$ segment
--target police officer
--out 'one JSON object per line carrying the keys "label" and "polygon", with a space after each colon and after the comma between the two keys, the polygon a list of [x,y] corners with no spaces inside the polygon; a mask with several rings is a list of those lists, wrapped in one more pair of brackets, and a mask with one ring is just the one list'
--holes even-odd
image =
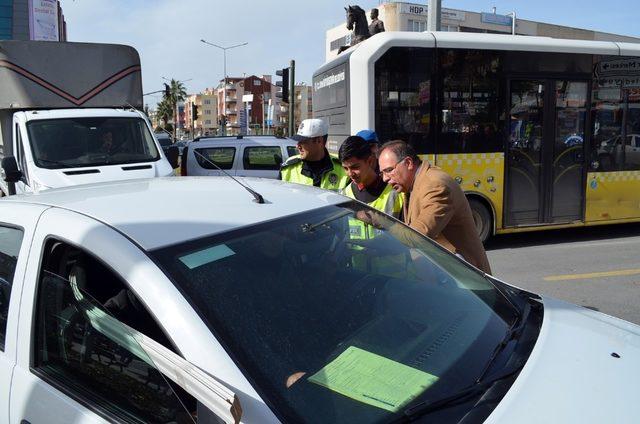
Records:
{"label": "police officer", "polygon": [[338,159],[330,155],[326,147],[328,136],[328,126],[322,119],[306,119],[300,124],[297,134],[292,137],[296,142],[299,154],[291,157],[281,166],[279,178],[284,181],[314,186],[335,191],[342,189],[347,185],[348,179]]}
{"label": "police officer", "polygon": [[401,216],[403,200],[402,195],[394,191],[392,187],[384,182],[377,170],[377,160],[373,150],[374,144],[359,136],[349,136],[342,144],[339,150],[339,159],[351,182],[342,192],[346,196],[366,203],[374,208],[397,218]]}

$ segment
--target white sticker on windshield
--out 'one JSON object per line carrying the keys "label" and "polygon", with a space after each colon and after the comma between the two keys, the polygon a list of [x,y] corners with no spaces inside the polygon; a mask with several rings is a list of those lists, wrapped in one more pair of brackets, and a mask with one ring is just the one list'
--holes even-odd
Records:
{"label": "white sticker on windshield", "polygon": [[235,254],[226,244],[221,244],[180,257],[179,260],[190,269],[194,269],[203,265],[217,261]]}

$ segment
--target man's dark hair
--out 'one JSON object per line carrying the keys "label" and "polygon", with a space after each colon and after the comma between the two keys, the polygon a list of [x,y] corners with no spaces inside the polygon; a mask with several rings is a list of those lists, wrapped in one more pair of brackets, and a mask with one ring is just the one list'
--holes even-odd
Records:
{"label": "man's dark hair", "polygon": [[407,157],[411,158],[416,164],[421,162],[413,147],[404,141],[400,140],[393,140],[385,143],[381,146],[378,152],[378,157],[384,150],[388,149],[392,151],[396,156],[399,160],[403,159]]}
{"label": "man's dark hair", "polygon": [[368,142],[359,136],[348,136],[341,145],[339,149],[338,157],[341,162],[353,158],[362,159],[366,159],[372,155],[372,151],[371,149],[372,143]]}
{"label": "man's dark hair", "polygon": [[379,12],[377,8],[373,8],[371,11],[371,13],[372,15],[377,17],[379,14]]}

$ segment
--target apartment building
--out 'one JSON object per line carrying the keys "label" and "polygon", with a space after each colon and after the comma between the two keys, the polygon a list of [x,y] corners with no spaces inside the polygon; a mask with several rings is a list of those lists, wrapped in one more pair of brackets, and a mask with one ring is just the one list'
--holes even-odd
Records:
{"label": "apartment building", "polygon": [[[224,80],[221,80],[217,88],[219,115],[227,115],[227,134],[242,134],[248,127],[252,133],[266,133],[275,126],[279,126],[282,114],[280,104],[280,99],[275,96],[279,88],[272,83],[272,77],[268,75],[257,76],[253,75],[240,77],[227,77],[226,94],[226,103],[225,99]],[[269,104],[273,111],[269,115]],[[272,122],[269,122],[269,116],[273,116]]]}
{"label": "apartment building", "polygon": [[[216,88],[207,88],[201,93],[188,95],[184,103],[184,114],[185,118],[184,127],[186,135],[190,137],[206,136],[211,135],[218,135],[219,129],[218,114],[218,101]],[[192,113],[192,108],[193,104],[197,107],[198,115],[194,120]]]}
{"label": "apartment building", "polygon": [[24,0],[0,0],[0,40],[24,40],[51,41],[66,41],[67,37],[67,30],[66,23],[59,0],[40,0],[36,1]]}

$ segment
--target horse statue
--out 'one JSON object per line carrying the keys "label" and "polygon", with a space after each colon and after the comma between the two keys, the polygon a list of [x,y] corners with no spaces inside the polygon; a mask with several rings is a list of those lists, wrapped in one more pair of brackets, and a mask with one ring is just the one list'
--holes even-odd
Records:
{"label": "horse statue", "polygon": [[360,6],[350,6],[345,7],[347,22],[347,29],[353,31],[350,45],[346,46],[341,46],[338,52],[338,54],[347,49],[370,37],[370,34],[368,28],[368,23],[365,12]]}

